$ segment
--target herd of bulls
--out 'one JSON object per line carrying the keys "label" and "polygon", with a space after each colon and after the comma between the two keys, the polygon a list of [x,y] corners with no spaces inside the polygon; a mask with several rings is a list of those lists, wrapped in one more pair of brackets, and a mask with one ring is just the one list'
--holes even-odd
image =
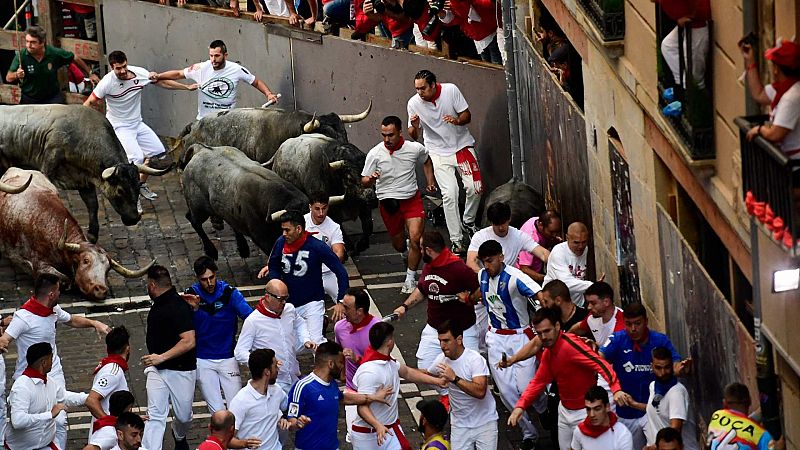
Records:
{"label": "herd of bulls", "polygon": [[[99,231],[97,190],[101,192],[128,227],[137,224],[141,217],[136,208],[139,191],[139,172],[161,176],[167,171],[131,164],[112,127],[101,113],[80,105],[0,106],[0,172],[6,172],[0,180],[0,253],[17,266],[34,274],[52,272],[72,283],[90,300],[101,301],[109,294],[105,276],[111,268],[125,277],[141,277],[150,266],[136,270],[126,269],[96,244]],[[267,254],[281,231],[276,219],[284,210],[307,210],[307,192],[327,192],[331,199],[329,215],[338,222],[361,219],[363,233],[354,247],[357,252],[367,248],[372,230],[371,210],[378,205],[374,190],[361,187],[360,178],[366,154],[348,142],[345,124],[366,119],[372,105],[359,115],[316,115],[301,111],[286,111],[274,108],[243,108],[220,112],[189,124],[179,138],[181,182],[188,209],[187,218],[202,240],[206,254],[217,259],[217,251],[201,227],[210,217],[218,228],[223,220],[234,230],[240,256],[250,255],[246,235]],[[89,212],[89,226],[86,234],[59,198],[56,188],[78,191]]]}

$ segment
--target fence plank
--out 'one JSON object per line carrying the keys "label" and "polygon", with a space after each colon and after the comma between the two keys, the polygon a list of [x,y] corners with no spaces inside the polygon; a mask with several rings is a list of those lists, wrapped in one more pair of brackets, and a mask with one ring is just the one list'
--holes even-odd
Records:
{"label": "fence plank", "polygon": [[72,52],[77,56],[85,60],[94,61],[99,61],[101,56],[98,43],[95,41],[84,40],[71,38],[60,38],[60,47],[65,50]]}
{"label": "fence plank", "polygon": [[[21,91],[19,87],[15,85],[5,84],[0,84],[0,104],[18,104],[21,97]],[[65,93],[67,104],[81,104],[85,101],[87,97],[76,93]]]}
{"label": "fence plank", "polygon": [[25,47],[24,32],[17,32],[10,30],[0,30],[0,49],[5,50],[11,50],[24,49]]}

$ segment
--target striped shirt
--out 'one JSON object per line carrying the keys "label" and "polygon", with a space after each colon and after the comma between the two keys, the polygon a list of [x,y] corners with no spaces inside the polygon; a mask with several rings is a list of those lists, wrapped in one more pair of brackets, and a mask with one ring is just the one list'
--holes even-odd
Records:
{"label": "striped shirt", "polygon": [[337,432],[339,409],[339,403],[342,395],[335,381],[326,382],[312,372],[294,385],[289,394],[290,400],[287,417],[296,418],[304,415],[311,419],[309,424],[297,431],[294,444],[297,449],[318,450],[335,450],[339,448]]}
{"label": "striped shirt", "polygon": [[137,124],[142,121],[141,112],[141,93],[145,86],[151,83],[148,77],[149,73],[147,69],[130,65],[126,68],[131,79],[120,80],[113,71],[106,74],[94,89],[92,95],[100,99],[105,99],[106,105],[106,117],[113,126]]}
{"label": "striped shirt", "polygon": [[433,436],[422,445],[422,450],[450,450],[451,448],[449,440],[445,438],[443,434],[440,433]]}
{"label": "striped shirt", "polygon": [[488,311],[491,327],[498,329],[518,329],[527,327],[531,324],[527,306],[529,298],[534,298],[541,288],[538,284],[520,270],[505,264],[503,269],[496,277],[490,277],[487,271],[483,269],[479,272],[480,286],[483,301]]}

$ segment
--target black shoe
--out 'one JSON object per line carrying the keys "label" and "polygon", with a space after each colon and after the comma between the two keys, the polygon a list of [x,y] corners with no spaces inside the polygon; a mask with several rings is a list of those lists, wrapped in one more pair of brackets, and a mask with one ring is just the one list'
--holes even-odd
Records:
{"label": "black shoe", "polygon": [[184,438],[179,440],[173,435],[175,442],[174,450],[190,450],[187,440],[184,436]]}
{"label": "black shoe", "polygon": [[535,450],[536,446],[536,440],[529,438],[528,439],[524,439],[520,445],[520,450]]}

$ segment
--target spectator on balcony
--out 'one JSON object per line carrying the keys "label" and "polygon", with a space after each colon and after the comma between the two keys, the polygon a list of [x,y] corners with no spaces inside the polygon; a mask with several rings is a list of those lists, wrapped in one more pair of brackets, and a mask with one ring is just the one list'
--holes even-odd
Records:
{"label": "spectator on balcony", "polygon": [[[680,60],[679,37],[680,29],[686,30],[683,39],[683,59],[684,71],[688,70],[689,61],[686,56],[691,55],[691,63],[692,77],[698,88],[703,89],[705,85],[705,72],[709,46],[709,31],[708,22],[711,18],[710,0],[650,0],[660,5],[662,12],[677,24],[661,42],[661,53],[673,76],[674,82],[684,88],[686,87],[686,80],[685,73],[681,73]],[[691,48],[687,48],[687,42],[691,43]]]}
{"label": "spectator on balcony", "polygon": [[552,54],[562,47],[567,47],[570,45],[564,33],[551,17],[548,15],[542,17],[540,24],[541,29],[536,31],[537,41],[541,43],[543,47],[543,57],[549,61]]}
{"label": "spectator on balcony", "polygon": [[477,52],[483,61],[499,64],[503,63],[497,40],[498,19],[499,15],[498,9],[498,3],[492,0],[450,0],[450,8],[455,18],[459,20],[460,26],[465,35],[474,41]]}
{"label": "spectator on balcony", "polygon": [[323,22],[325,24],[334,24],[340,26],[345,26],[354,22],[355,17],[355,13],[352,0],[322,0]]}
{"label": "spectator on balcony", "polygon": [[373,30],[379,24],[384,34],[391,38],[391,47],[397,49],[407,49],[413,35],[412,29],[413,23],[409,17],[405,15],[402,3],[398,0],[355,0],[355,29],[354,38],[361,38]]}
{"label": "spectator on balcony", "polygon": [[[743,54],[749,91],[754,100],[760,104],[770,106],[770,123],[756,126],[748,130],[747,137],[750,141],[759,135],[780,148],[790,159],[800,159],[800,45],[790,41],[784,41],[765,52],[765,58],[771,61],[772,83],[766,86],[762,85],[752,46],[740,41],[740,47]],[[796,184],[800,184],[800,176],[795,175]]]}
{"label": "spectator on balcony", "polygon": [[80,39],[96,40],[96,22],[95,7],[69,2],[64,2],[63,6],[70,10],[78,25],[78,31]]}

